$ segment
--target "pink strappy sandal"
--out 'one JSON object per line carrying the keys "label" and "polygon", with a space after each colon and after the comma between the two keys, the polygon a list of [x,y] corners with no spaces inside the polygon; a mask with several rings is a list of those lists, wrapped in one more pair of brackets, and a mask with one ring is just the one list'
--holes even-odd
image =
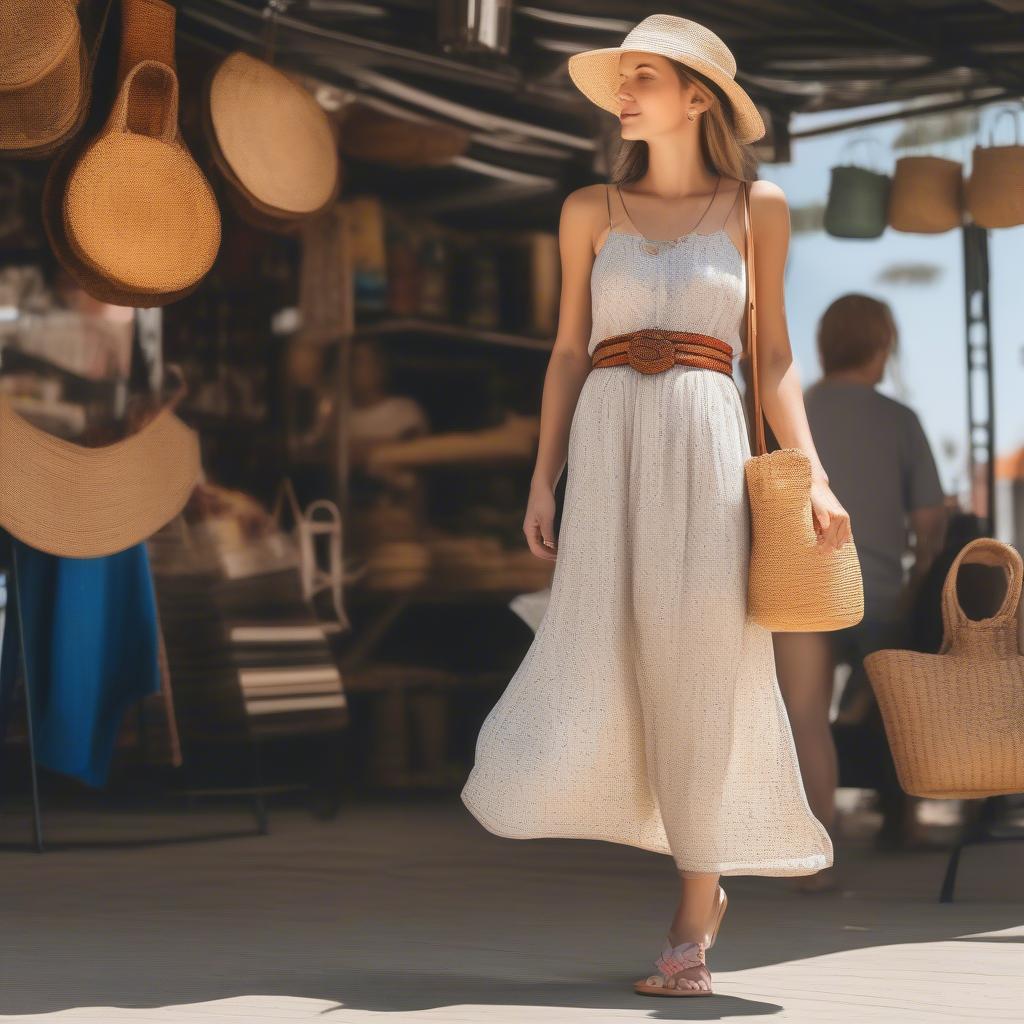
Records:
{"label": "pink strappy sandal", "polygon": [[[659,984],[650,984],[645,980],[634,982],[634,991],[640,994],[667,996],[706,996],[715,994],[710,986],[711,977],[706,965],[705,954],[714,944],[728,901],[724,890],[719,886],[719,897],[715,912],[716,916],[707,944],[699,942],[683,942],[673,946],[667,937],[661,954],[654,963],[663,977]],[[676,984],[668,987],[667,982],[679,973],[695,971],[696,975],[688,973],[683,976],[690,980],[695,981],[703,979],[709,983],[709,988],[705,990]]]}

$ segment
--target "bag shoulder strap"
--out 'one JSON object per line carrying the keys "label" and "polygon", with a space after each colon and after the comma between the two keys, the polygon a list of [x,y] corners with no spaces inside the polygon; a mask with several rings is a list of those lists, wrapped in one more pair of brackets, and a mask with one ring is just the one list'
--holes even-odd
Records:
{"label": "bag shoulder strap", "polygon": [[755,426],[755,455],[765,454],[767,450],[764,429],[764,420],[760,398],[760,386],[757,359],[756,332],[756,307],[755,264],[753,246],[752,218],[750,212],[750,182],[745,180],[741,184],[744,198],[744,217],[747,314],[746,345],[750,368],[750,375],[753,398],[753,411]]}

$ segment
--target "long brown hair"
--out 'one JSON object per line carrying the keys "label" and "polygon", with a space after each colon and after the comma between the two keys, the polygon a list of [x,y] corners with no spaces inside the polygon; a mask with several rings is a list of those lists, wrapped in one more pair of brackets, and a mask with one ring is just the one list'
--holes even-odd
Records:
{"label": "long brown hair", "polygon": [[[696,84],[703,87],[712,97],[707,110],[701,115],[700,144],[705,163],[710,170],[719,175],[740,180],[753,180],[758,163],[749,145],[740,144],[735,138],[731,103],[723,91],[712,81],[697,71],[669,58],[671,64],[683,85]],[[648,143],[643,140],[622,140],[614,162],[611,178],[613,184],[627,184],[640,179],[647,172],[649,161]]]}

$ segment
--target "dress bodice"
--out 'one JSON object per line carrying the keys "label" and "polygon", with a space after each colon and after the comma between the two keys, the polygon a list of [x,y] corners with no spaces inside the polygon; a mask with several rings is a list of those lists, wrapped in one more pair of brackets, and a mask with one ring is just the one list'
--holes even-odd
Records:
{"label": "dress bodice", "polygon": [[610,229],[596,256],[591,273],[592,329],[587,351],[592,353],[598,342],[610,336],[647,327],[697,332],[719,338],[732,345],[734,358],[742,352],[741,328],[746,296],[746,262],[724,226],[713,232],[691,232],[653,255],[645,250],[640,234]]}

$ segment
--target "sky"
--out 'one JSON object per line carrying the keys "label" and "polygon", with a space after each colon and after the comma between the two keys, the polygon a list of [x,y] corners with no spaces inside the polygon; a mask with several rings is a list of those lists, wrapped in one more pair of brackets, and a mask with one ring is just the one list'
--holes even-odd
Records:
{"label": "sky", "polygon": [[[820,231],[792,232],[786,280],[786,305],[790,339],[804,388],[822,375],[815,350],[816,323],[831,301],[847,291],[861,291],[889,302],[899,327],[901,352],[898,378],[889,373],[879,389],[913,407],[930,440],[946,493],[963,493],[967,466],[967,390],[962,240],[960,229],[932,235],[909,234],[888,228],[874,240],[836,239]],[[997,456],[1008,454],[1024,444],[1024,226],[989,231],[990,304],[995,382],[995,431]],[[892,145],[906,125],[903,120],[793,141],[790,164],[762,164],[759,175],[775,182],[785,191],[791,208],[826,203],[832,166],[852,160],[891,174],[899,154]],[[928,284],[894,283],[879,279],[879,272],[895,263],[935,263],[941,272]],[[876,107],[865,111],[851,110],[793,117],[792,132],[885,112]],[[909,150],[963,161],[968,171],[974,137]],[[883,145],[842,153],[843,147],[855,136],[877,138]],[[995,142],[1002,145],[1013,141],[1009,118],[1003,117]],[[993,111],[985,111],[981,119],[985,142]],[[1020,140],[1024,142],[1024,112],[1022,108]]]}

